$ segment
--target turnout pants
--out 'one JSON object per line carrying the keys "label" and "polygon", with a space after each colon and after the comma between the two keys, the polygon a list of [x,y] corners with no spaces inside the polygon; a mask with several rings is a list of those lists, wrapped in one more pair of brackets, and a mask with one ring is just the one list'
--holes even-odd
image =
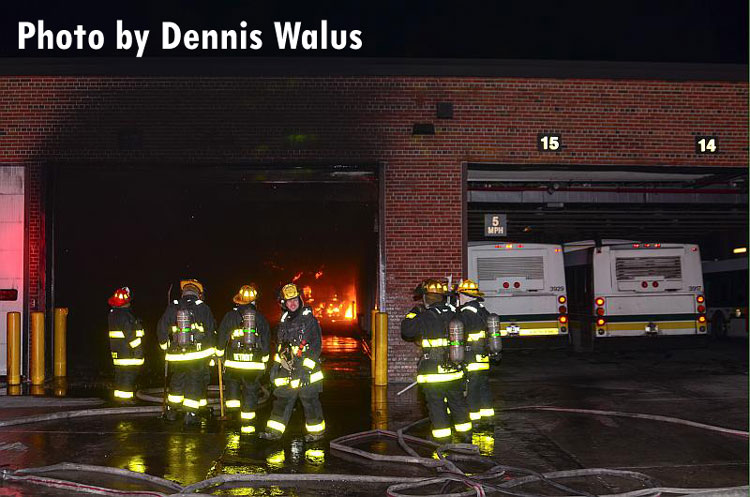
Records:
{"label": "turnout pants", "polygon": [[283,433],[285,431],[290,419],[298,397],[301,402],[304,410],[306,425],[306,429],[308,433],[317,433],[325,431],[325,425],[322,406],[319,399],[320,385],[314,384],[294,389],[289,386],[277,387],[274,391],[275,398],[271,414],[267,424],[268,429]]}
{"label": "turnout pants", "polygon": [[483,418],[490,418],[494,416],[493,401],[489,383],[489,371],[485,371],[467,372],[467,401],[471,421],[478,421]]}
{"label": "turnout pants", "polygon": [[207,405],[207,387],[210,377],[207,359],[197,359],[192,361],[171,361],[169,365],[171,372],[171,376],[168,395],[168,404],[173,407],[181,406],[190,411],[197,411],[199,408]]}
{"label": "turnout pants", "polygon": [[470,419],[467,404],[463,396],[463,378],[449,381],[421,384],[427,406],[432,427],[432,434],[435,439],[442,439],[452,435],[451,416],[453,420],[453,427],[458,433],[467,432],[473,428]]}
{"label": "turnout pants", "polygon": [[263,373],[262,371],[245,371],[226,368],[224,377],[226,388],[225,406],[231,412],[240,411],[241,429],[241,433],[251,433],[255,432],[254,420],[256,417],[256,410],[258,402],[258,393],[260,386],[260,379]]}
{"label": "turnout pants", "polygon": [[113,395],[116,400],[129,400],[134,398],[136,377],[137,378],[140,366],[116,366],[113,367],[115,372],[114,383],[114,390]]}

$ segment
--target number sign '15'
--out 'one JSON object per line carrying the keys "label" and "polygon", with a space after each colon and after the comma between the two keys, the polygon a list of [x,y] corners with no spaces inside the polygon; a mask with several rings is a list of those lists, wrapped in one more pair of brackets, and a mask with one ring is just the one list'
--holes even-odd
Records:
{"label": "number sign '15'", "polygon": [[562,144],[562,139],[560,135],[556,134],[540,133],[537,137],[537,142],[538,150],[543,152],[556,151],[560,151]]}

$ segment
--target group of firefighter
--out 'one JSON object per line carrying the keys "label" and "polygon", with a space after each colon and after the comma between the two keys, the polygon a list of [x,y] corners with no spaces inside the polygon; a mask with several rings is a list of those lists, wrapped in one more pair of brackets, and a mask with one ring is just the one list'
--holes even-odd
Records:
{"label": "group of firefighter", "polygon": [[[304,410],[308,443],[324,437],[325,423],[320,398],[323,375],[320,358],[322,345],[321,328],[310,307],[306,306],[295,283],[284,284],[277,296],[282,312],[276,335],[276,349],[271,362],[269,321],[255,308],[259,290],[253,285],[243,285],[233,299],[234,307],[226,313],[218,327],[211,309],[203,300],[204,286],[194,278],[180,281],[180,298],[171,302],[158,322],[157,337],[166,362],[165,377],[169,376],[165,417],[170,422],[183,415],[184,425],[200,424],[201,415],[208,412],[207,392],[211,369],[218,362],[226,385],[225,409],[239,421],[241,434],[254,434],[261,380],[269,365],[274,397],[272,411],[263,431],[257,434],[261,439],[278,440],[284,435],[298,398]],[[408,312],[401,323],[402,338],[420,344],[423,352],[418,365],[417,383],[422,387],[432,425],[432,437],[439,441],[449,439],[454,431],[462,439],[468,438],[474,425],[492,422],[494,413],[488,378],[490,359],[499,359],[501,351],[497,316],[489,313],[482,303],[482,293],[475,282],[464,279],[454,290],[438,279],[427,279],[415,288],[415,298],[422,301]],[[143,346],[144,327],[131,308],[132,295],[129,288],[121,287],[109,299],[109,340],[115,372],[114,397],[118,402],[133,402],[135,382],[144,360]]]}
{"label": "group of firefighter", "polygon": [[404,340],[416,341],[421,347],[422,355],[417,366],[417,382],[422,388],[432,427],[432,438],[437,441],[448,440],[455,433],[461,441],[469,441],[473,426],[492,424],[495,415],[489,383],[490,360],[500,361],[502,348],[499,329],[499,317],[495,314],[490,314],[483,305],[482,293],[475,281],[463,279],[455,289],[450,289],[447,283],[437,279],[426,279],[413,292],[421,302],[409,311],[401,323],[401,333]]}
{"label": "group of firefighter", "polygon": [[[216,321],[210,308],[203,300],[204,286],[196,279],[180,281],[181,296],[167,307],[157,325],[157,337],[169,370],[169,385],[166,393],[166,419],[174,422],[183,414],[185,426],[199,424],[201,415],[208,410],[207,392],[211,366],[222,361],[226,383],[225,408],[239,418],[241,434],[256,433],[256,412],[261,379],[270,361],[270,327],[268,321],[256,308],[258,290],[252,285],[243,285],[233,299],[235,306],[225,314],[217,329]],[[259,437],[270,440],[279,440],[285,431],[298,397],[304,408],[307,433],[305,441],[316,441],[324,437],[325,423],[319,396],[322,390],[323,373],[320,364],[322,342],[320,326],[311,309],[305,305],[296,285],[289,283],[279,291],[279,303],[283,311],[277,333],[277,346],[270,369],[270,378],[274,388],[274,404],[264,432],[257,433]],[[144,362],[142,339],[145,330],[131,310],[131,291],[123,286],[110,298],[109,327],[110,346],[115,370],[114,399],[129,402],[134,398],[134,387],[139,368]]]}

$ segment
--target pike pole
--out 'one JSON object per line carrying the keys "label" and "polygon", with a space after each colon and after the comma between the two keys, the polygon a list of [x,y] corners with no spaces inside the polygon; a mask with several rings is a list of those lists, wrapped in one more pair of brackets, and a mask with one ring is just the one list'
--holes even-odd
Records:
{"label": "pike pole", "polygon": [[[167,404],[168,390],[168,372],[169,364],[166,359],[166,355],[165,353],[164,362],[164,385],[163,389],[162,412],[162,417],[166,417]],[[171,282],[168,289],[167,302],[167,306],[169,306],[171,302],[171,294],[173,286]]]}
{"label": "pike pole", "polygon": [[217,357],[218,378],[219,384],[220,407],[220,411],[221,415],[220,419],[224,420],[226,419],[225,414],[225,409],[224,394],[223,383],[222,362],[221,358]]}
{"label": "pike pole", "polygon": [[396,395],[399,396],[404,393],[418,384],[416,381],[415,381],[397,393]]}

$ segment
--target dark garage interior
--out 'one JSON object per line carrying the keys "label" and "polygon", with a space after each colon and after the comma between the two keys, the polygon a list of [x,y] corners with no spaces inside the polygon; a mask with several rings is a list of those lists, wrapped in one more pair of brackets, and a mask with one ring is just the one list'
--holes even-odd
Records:
{"label": "dark garage interior", "polygon": [[[153,338],[156,324],[166,305],[170,286],[172,299],[179,297],[179,279],[196,277],[205,285],[205,299],[219,322],[232,305],[231,298],[242,284],[256,283],[260,291],[258,306],[274,327],[281,315],[275,296],[282,284],[294,280],[302,288],[310,286],[314,302],[341,300],[341,312],[367,313],[374,303],[376,283],[378,235],[377,231],[378,203],[377,168],[368,166],[316,165],[297,165],[271,168],[247,167],[155,167],[135,169],[58,168],[49,193],[53,198],[47,223],[54,233],[54,243],[47,248],[54,254],[54,306],[70,308],[68,327],[68,366],[76,377],[90,377],[111,372],[106,331],[109,295],[119,286],[129,286],[133,293],[133,308],[146,325],[146,351],[156,357],[158,348]],[[340,326],[340,321],[322,319],[323,333]],[[160,361],[147,360],[148,366],[158,369]],[[346,320],[352,325],[357,323],[357,315]]]}

